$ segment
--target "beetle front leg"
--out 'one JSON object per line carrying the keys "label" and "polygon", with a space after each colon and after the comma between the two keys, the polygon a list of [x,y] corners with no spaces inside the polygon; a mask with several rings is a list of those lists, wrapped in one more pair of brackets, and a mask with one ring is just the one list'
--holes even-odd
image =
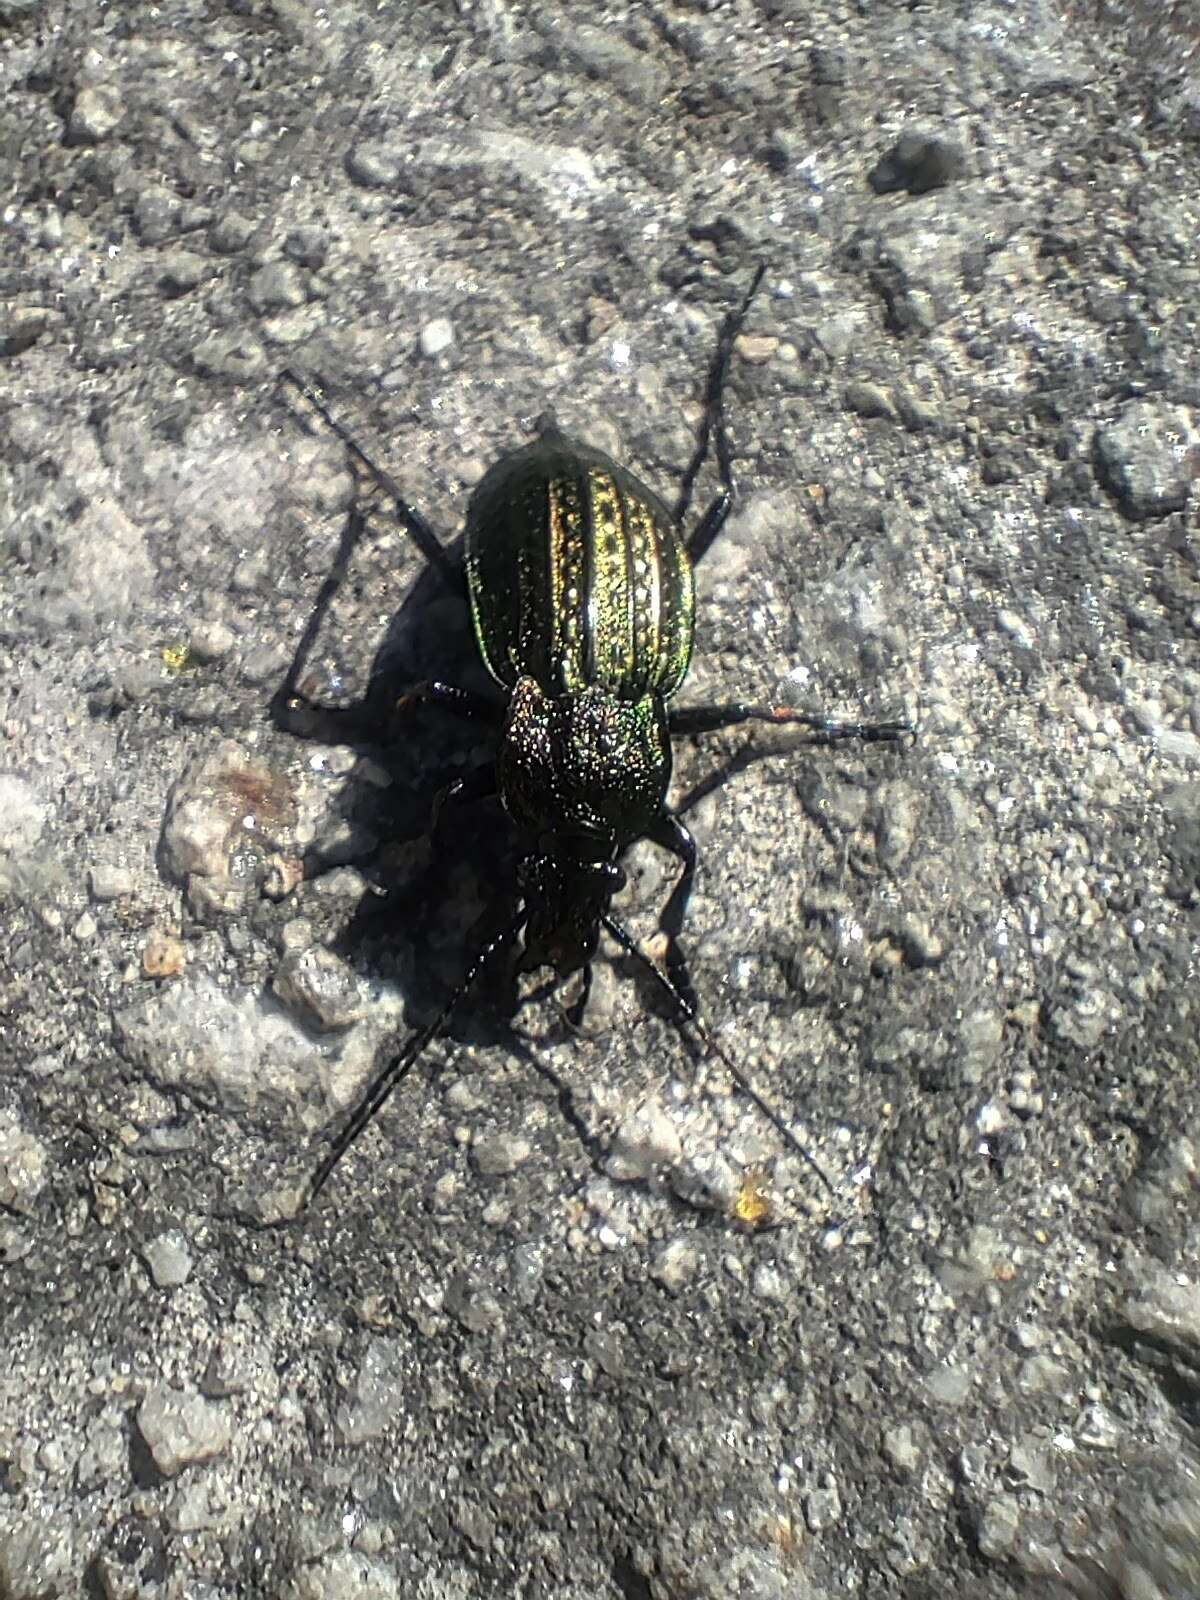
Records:
{"label": "beetle front leg", "polygon": [[439,680],[426,680],[415,685],[396,701],[396,714],[402,717],[408,716],[421,704],[435,705],[465,719],[477,721],[496,728],[502,725],[506,709],[503,703]]}
{"label": "beetle front leg", "polygon": [[806,742],[818,745],[831,744],[849,739],[857,739],[866,742],[892,742],[914,735],[914,725],[906,719],[872,722],[843,722],[818,714],[804,712],[788,706],[757,706],[739,702],[679,709],[669,713],[670,733],[683,735],[708,732],[747,722],[761,722],[776,725],[795,725],[810,729],[814,736]]}
{"label": "beetle front leg", "polygon": [[476,768],[442,788],[434,798],[431,821],[431,830],[436,829],[446,808],[485,801],[497,796],[497,784],[495,763],[491,762]]}
{"label": "beetle front leg", "polygon": [[667,937],[665,968],[671,982],[694,1012],[699,1007],[691,984],[686,959],[678,942],[694,884],[698,856],[694,837],[676,814],[664,810],[648,831],[647,838],[682,861],[682,872],[659,918],[659,928]]}

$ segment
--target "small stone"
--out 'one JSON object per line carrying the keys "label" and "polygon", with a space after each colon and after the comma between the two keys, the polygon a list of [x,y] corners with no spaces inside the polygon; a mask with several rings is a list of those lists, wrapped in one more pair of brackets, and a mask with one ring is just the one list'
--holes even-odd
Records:
{"label": "small stone", "polygon": [[1135,1290],[1121,1307],[1124,1324],[1139,1334],[1154,1340],[1157,1345],[1177,1351],[1186,1358],[1193,1359],[1200,1350],[1200,1283],[1178,1277],[1154,1262],[1137,1263]]}
{"label": "small stone", "polygon": [[159,283],[169,297],[176,298],[197,287],[209,275],[210,267],[206,258],[193,252],[185,251],[174,251],[164,258],[159,275]]}
{"label": "small stone", "polygon": [[95,938],[97,931],[97,924],[95,918],[90,911],[85,911],[77,920],[72,930],[72,935],[79,943],[86,943]]}
{"label": "small stone", "polygon": [[328,235],[323,228],[312,224],[294,227],[289,233],[284,243],[284,254],[304,268],[318,269],[324,264],[328,251]]}
{"label": "small stone", "polygon": [[1123,407],[1117,421],[1097,431],[1095,442],[1096,471],[1103,485],[1118,498],[1126,514],[1137,521],[1160,516],[1183,509],[1193,482],[1200,472],[1200,433],[1193,413],[1186,407],[1148,400],[1134,400]]}
{"label": "small stone", "polygon": [[868,174],[868,182],[878,195],[903,190],[913,195],[924,194],[946,185],[959,175],[964,165],[963,150],[956,144],[940,137],[911,132],[903,135]]}
{"label": "small stone", "polygon": [[963,1364],[946,1363],[928,1374],[925,1381],[930,1396],[938,1403],[957,1406],[964,1402],[971,1389],[971,1370]]}
{"label": "small stone", "polygon": [[142,971],[147,978],[160,979],[176,977],[183,971],[186,964],[185,947],[179,938],[161,929],[152,929],[148,935],[142,950]]}
{"label": "small stone", "polygon": [[807,1495],[804,1501],[805,1521],[811,1533],[818,1534],[835,1525],[840,1519],[842,1507],[839,1493],[832,1475],[826,1475],[826,1481]]}
{"label": "small stone", "polygon": [[89,888],[92,899],[99,903],[107,903],[132,894],[134,886],[133,874],[126,868],[111,864],[98,864],[89,870]]}
{"label": "small stone", "polygon": [[199,622],[191,631],[188,647],[190,655],[199,663],[215,662],[229,653],[236,641],[232,628],[220,621]]}
{"label": "small stone", "polygon": [[168,1230],[149,1243],[143,1250],[143,1255],[155,1284],[161,1288],[170,1288],[179,1286],[186,1282],[192,1271],[193,1259],[187,1248],[185,1237],[179,1230]]}
{"label": "small stone", "polygon": [[19,306],[7,305],[0,314],[0,357],[11,358],[19,355],[33,346],[52,325],[56,320],[55,315],[49,308],[36,306]]}
{"label": "small stone", "polygon": [[945,944],[924,920],[913,915],[904,919],[894,934],[903,954],[906,965],[913,969],[931,968],[940,964],[945,955]]}
{"label": "small stone", "polygon": [[843,391],[843,398],[847,407],[856,414],[865,418],[880,417],[895,421],[896,411],[888,392],[874,384],[861,381],[847,383]]}
{"label": "small stone", "polygon": [[255,224],[235,211],[224,215],[215,221],[208,235],[208,242],[211,248],[218,253],[230,255],[238,253],[249,243],[255,231]]}
{"label": "small stone", "polygon": [[1020,1527],[1020,1509],[1015,1499],[1006,1495],[996,1495],[980,1511],[977,1524],[977,1537],[980,1550],[985,1556],[993,1559],[1003,1556],[1014,1548]]}
{"label": "small stone", "polygon": [[657,1100],[647,1100],[638,1106],[621,1124],[617,1131],[606,1166],[607,1174],[617,1182],[642,1182],[661,1166],[674,1165],[680,1158],[682,1147],[677,1129]]}
{"label": "small stone", "polygon": [[124,105],[119,90],[114,85],[93,85],[81,88],[76,97],[67,123],[67,143],[73,145],[97,144],[110,136],[124,116]]}
{"label": "small stone", "polygon": [[266,898],[276,901],[282,900],[295,891],[304,878],[304,861],[300,858],[274,854],[268,858],[262,885],[262,893]]}
{"label": "small stone", "polygon": [[421,331],[418,340],[418,344],[421,355],[427,359],[434,358],[453,346],[455,339],[453,325],[448,318],[432,319]]}
{"label": "small stone", "polygon": [[397,181],[400,171],[400,160],[392,147],[381,142],[370,142],[355,146],[346,157],[346,170],[351,180],[366,187],[379,188],[389,188]]}
{"label": "small stone", "polygon": [[779,347],[780,339],[772,335],[739,335],[735,342],[735,348],[740,358],[749,365],[765,365],[774,357]]}
{"label": "small stone", "polygon": [[0,772],[0,854],[6,853],[16,856],[27,854],[36,844],[47,820],[47,807],[39,798],[36,790],[31,783],[11,773]]}
{"label": "small stone", "polygon": [[672,1293],[680,1292],[694,1275],[700,1265],[700,1253],[688,1239],[677,1239],[668,1242],[656,1253],[651,1270],[655,1280]]}
{"label": "small stone", "polygon": [[323,1032],[336,1032],[348,1028],[366,1014],[367,1001],[356,974],[330,950],[315,946],[285,957],[272,980],[272,991],[299,1022]]}
{"label": "small stone", "polygon": [[0,1207],[28,1214],[46,1182],[47,1155],[44,1144],[23,1130],[15,1114],[10,1111],[0,1112]]}
{"label": "small stone", "polygon": [[255,310],[261,314],[299,307],[307,301],[307,292],[298,268],[289,262],[277,261],[268,264],[252,275],[247,286],[248,297]]}
{"label": "small stone", "polygon": [[150,1391],[140,1405],[137,1415],[138,1427],[159,1471],[165,1476],[173,1477],[189,1465],[208,1460],[224,1452],[230,1442],[231,1428],[227,1409],[222,1403],[209,1401],[199,1394],[161,1386]]}
{"label": "small stone", "polygon": [[905,1476],[913,1473],[920,1464],[921,1452],[915,1441],[912,1428],[907,1423],[890,1428],[886,1431],[883,1438],[883,1452],[893,1467]]}
{"label": "small stone", "polygon": [[479,1137],[472,1147],[472,1157],[478,1171],[485,1176],[506,1176],[517,1170],[530,1156],[531,1148],[527,1140],[518,1136],[499,1133],[493,1133]]}

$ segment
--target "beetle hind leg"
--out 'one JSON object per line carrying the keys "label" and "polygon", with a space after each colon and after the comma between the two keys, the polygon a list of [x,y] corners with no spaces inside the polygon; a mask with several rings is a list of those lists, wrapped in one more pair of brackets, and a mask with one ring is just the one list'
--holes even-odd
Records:
{"label": "beetle hind leg", "polygon": [[693,1011],[698,1011],[698,1000],[691,982],[687,961],[680,944],[680,936],[694,884],[698,857],[694,837],[676,814],[664,810],[645,836],[681,861],[682,871],[659,918],[659,928],[667,940],[664,962],[666,973],[676,991]]}

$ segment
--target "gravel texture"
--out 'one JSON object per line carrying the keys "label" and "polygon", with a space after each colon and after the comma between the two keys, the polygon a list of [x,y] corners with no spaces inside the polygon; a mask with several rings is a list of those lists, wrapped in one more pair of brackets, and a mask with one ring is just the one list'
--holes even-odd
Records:
{"label": "gravel texture", "polygon": [[[367,1600],[812,1600],[1200,1596],[1200,257],[1200,35],[1190,3],[695,0],[574,10],[529,0],[304,5],[294,0],[0,0],[0,1596],[5,1600]],[[690,1056],[643,971],[606,945],[580,1027],[534,982],[483,981],[304,1212],[303,1185],[379,1059],[436,1011],[509,905],[519,845],[496,809],[433,803],[487,752],[473,728],[395,702],[425,676],[480,687],[465,610],[284,371],[321,385],[327,405],[450,542],[479,476],[547,411],[672,499],[691,450],[716,330],[763,260],[768,274],[733,358],[727,401],[741,499],[700,569],[697,653],[679,704],[752,696],[853,718],[913,717],[915,742],[807,751],[786,729],[679,740],[674,791],[703,852],[688,927],[692,980],[715,1039],[810,1149],[832,1194],[712,1057]],[[632,849],[619,913],[649,952],[677,867],[650,844]],[[326,711],[289,714],[279,692],[298,652],[301,688]]]}

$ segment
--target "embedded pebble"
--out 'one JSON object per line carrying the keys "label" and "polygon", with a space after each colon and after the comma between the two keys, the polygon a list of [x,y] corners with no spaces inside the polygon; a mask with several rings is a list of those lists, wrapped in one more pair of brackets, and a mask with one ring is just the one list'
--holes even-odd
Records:
{"label": "embedded pebble", "polygon": [[96,144],[109,137],[124,116],[124,104],[119,91],[115,86],[98,84],[83,87],[78,92],[67,122],[67,142],[73,145]]}
{"label": "embedded pebble", "polygon": [[887,391],[877,385],[863,381],[853,381],[846,384],[843,390],[843,398],[847,407],[856,414],[868,419],[878,417],[896,420],[896,409]]}
{"label": "embedded pebble", "polygon": [[217,661],[229,653],[235,642],[235,635],[228,625],[218,620],[197,623],[190,633],[188,648],[190,654],[197,662],[206,663]]}
{"label": "embedded pebble", "polygon": [[249,280],[247,291],[251,304],[260,313],[296,308],[304,304],[307,298],[306,288],[298,268],[290,262],[277,261],[260,268]]}
{"label": "embedded pebble", "polygon": [[193,1266],[193,1258],[188,1250],[185,1237],[181,1231],[172,1229],[165,1232],[147,1244],[142,1253],[156,1286],[164,1288],[180,1286],[187,1281]]}
{"label": "embedded pebble", "polygon": [[472,1157],[478,1172],[490,1176],[506,1176],[518,1169],[530,1156],[531,1148],[527,1140],[518,1136],[499,1133],[490,1133],[482,1136],[476,1140],[472,1148]]}
{"label": "embedded pebble", "polygon": [[888,1460],[895,1469],[904,1474],[911,1474],[919,1466],[922,1453],[914,1438],[913,1429],[908,1424],[901,1424],[886,1430],[883,1439],[883,1451]]}
{"label": "embedded pebble", "polygon": [[453,325],[448,318],[433,319],[423,327],[419,335],[418,344],[421,355],[428,359],[433,358],[452,347],[455,341]]}
{"label": "embedded pebble", "polygon": [[14,1111],[0,1111],[0,1206],[20,1212],[31,1212],[33,1202],[45,1186],[47,1159],[45,1146],[37,1139],[23,1130]]}
{"label": "embedded pebble", "polygon": [[905,191],[913,195],[924,194],[946,185],[961,173],[964,163],[964,152],[958,144],[944,138],[910,130],[903,134],[868,174],[868,183],[877,194]]}
{"label": "embedded pebble", "polygon": [[1142,399],[1125,404],[1116,421],[1098,430],[1095,441],[1097,471],[1103,485],[1118,497],[1127,515],[1140,521],[1182,509],[1200,465],[1200,434],[1192,413],[1186,407]]}
{"label": "embedded pebble", "polygon": [[146,1395],[137,1412],[138,1427],[159,1471],[165,1476],[173,1477],[189,1465],[208,1460],[222,1453],[231,1441],[231,1427],[228,1410],[223,1403],[208,1400],[198,1393],[181,1391],[160,1385]]}
{"label": "embedded pebble", "polygon": [[1184,1280],[1155,1263],[1143,1262],[1138,1265],[1135,1274],[1135,1292],[1126,1299],[1121,1308],[1122,1319],[1129,1328],[1191,1358],[1200,1350],[1200,1283]]}
{"label": "embedded pebble", "polygon": [[312,1092],[317,1067],[312,1040],[292,1019],[254,993],[230,997],[209,977],[167,985],[115,1014],[115,1039],[128,1060],[166,1087],[180,1087],[232,1109],[294,1112],[296,1105]]}
{"label": "embedded pebble", "polygon": [[336,1419],[339,1432],[345,1443],[358,1444],[382,1434],[405,1405],[413,1378],[405,1348],[394,1339],[374,1338],[366,1349],[351,1399],[340,1408]]}
{"label": "embedded pebble", "polygon": [[352,181],[368,187],[388,188],[397,181],[400,171],[400,160],[393,146],[380,142],[370,142],[355,146],[346,157],[346,170]]}
{"label": "embedded pebble", "polygon": [[317,269],[323,265],[328,251],[328,235],[322,227],[310,224],[295,227],[289,233],[284,243],[284,253],[292,260],[309,269]]}
{"label": "embedded pebble", "polygon": [[32,850],[41,835],[48,814],[46,805],[40,800],[33,785],[15,774],[0,772],[0,852],[19,856]]}
{"label": "embedded pebble", "polygon": [[977,1521],[976,1534],[979,1547],[982,1553],[990,1558],[1002,1557],[1013,1548],[1020,1528],[1020,1510],[1015,1498],[1005,1495],[996,1495],[980,1511]]}
{"label": "embedded pebble", "polygon": [[676,1163],[680,1159],[682,1147],[678,1131],[657,1100],[650,1099],[643,1102],[622,1122],[617,1130],[606,1165],[607,1174],[617,1182],[642,1182],[658,1168]]}
{"label": "embedded pebble", "polygon": [[344,1030],[364,1016],[368,1006],[367,998],[355,973],[331,951],[317,945],[286,956],[272,979],[273,992],[293,1015],[304,1025],[327,1032]]}
{"label": "embedded pebble", "polygon": [[129,895],[133,892],[134,884],[133,874],[126,868],[110,864],[97,864],[89,870],[89,888],[92,899],[99,903],[107,903]]}
{"label": "embedded pebble", "polygon": [[168,872],[180,879],[199,877],[213,880],[218,890],[237,887],[231,880],[235,854],[279,848],[294,822],[295,800],[287,780],[261,759],[250,755],[232,740],[225,740],[213,750],[191,761],[171,788],[162,835],[162,856]]}
{"label": "embedded pebble", "polygon": [[654,1279],[672,1293],[680,1292],[694,1275],[700,1264],[700,1252],[687,1238],[668,1241],[655,1255],[651,1269]]}
{"label": "embedded pebble", "polygon": [[208,242],[212,249],[221,254],[236,254],[246,247],[255,232],[255,223],[234,211],[223,215],[215,221],[208,234]]}
{"label": "embedded pebble", "polygon": [[142,969],[145,977],[158,979],[178,976],[183,970],[186,963],[185,947],[178,937],[159,929],[153,929],[147,936],[142,952]]}
{"label": "embedded pebble", "polygon": [[169,297],[178,297],[197,287],[209,274],[211,269],[208,260],[203,256],[189,251],[174,251],[165,258],[160,269],[159,283]]}
{"label": "embedded pebble", "polygon": [[950,1405],[960,1405],[969,1394],[972,1380],[970,1369],[964,1365],[948,1363],[935,1369],[926,1376],[925,1383],[930,1396],[939,1403]]}

